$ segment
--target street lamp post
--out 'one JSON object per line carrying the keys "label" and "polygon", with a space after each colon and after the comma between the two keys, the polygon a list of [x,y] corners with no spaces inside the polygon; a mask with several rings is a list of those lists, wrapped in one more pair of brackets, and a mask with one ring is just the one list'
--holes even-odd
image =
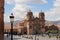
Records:
{"label": "street lamp post", "polygon": [[35,36],[35,40],[39,40],[39,37],[38,39],[36,34]]}
{"label": "street lamp post", "polygon": [[35,36],[35,40],[36,40],[36,34]]}
{"label": "street lamp post", "polygon": [[12,12],[10,17],[9,15],[10,19],[11,25],[11,40],[13,40],[13,27],[14,17]]}

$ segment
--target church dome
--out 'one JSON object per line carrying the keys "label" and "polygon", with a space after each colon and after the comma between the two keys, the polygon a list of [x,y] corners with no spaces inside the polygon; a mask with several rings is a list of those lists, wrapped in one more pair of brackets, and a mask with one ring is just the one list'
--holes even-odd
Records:
{"label": "church dome", "polygon": [[41,11],[39,14],[39,15],[43,15],[44,17],[44,12]]}
{"label": "church dome", "polygon": [[27,15],[33,15],[31,11],[32,10],[28,10]]}

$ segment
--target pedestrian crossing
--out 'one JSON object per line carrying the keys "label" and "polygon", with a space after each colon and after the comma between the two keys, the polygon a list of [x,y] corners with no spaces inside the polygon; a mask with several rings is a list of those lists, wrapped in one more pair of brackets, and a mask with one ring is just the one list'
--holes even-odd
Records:
{"label": "pedestrian crossing", "polygon": [[[58,37],[58,39],[54,37],[53,39],[52,37],[50,38],[47,36],[43,37],[40,35],[41,36],[33,35],[20,35],[22,36],[13,35],[13,40],[60,40]],[[8,37],[4,36],[4,40],[12,40],[10,38],[12,37],[10,36]]]}

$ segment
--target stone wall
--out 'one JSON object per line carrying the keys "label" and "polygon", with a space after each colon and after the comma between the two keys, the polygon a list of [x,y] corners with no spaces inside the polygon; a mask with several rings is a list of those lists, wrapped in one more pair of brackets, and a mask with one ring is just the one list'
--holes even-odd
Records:
{"label": "stone wall", "polygon": [[0,40],[4,40],[4,36],[3,34],[4,28],[4,0],[0,0]]}

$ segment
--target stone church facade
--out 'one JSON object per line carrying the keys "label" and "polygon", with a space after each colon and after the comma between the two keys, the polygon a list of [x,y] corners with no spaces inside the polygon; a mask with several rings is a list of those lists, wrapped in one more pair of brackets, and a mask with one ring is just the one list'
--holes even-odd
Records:
{"label": "stone church facade", "polygon": [[34,17],[32,12],[31,11],[27,12],[26,17],[26,19],[24,21],[24,29],[27,29],[22,31],[23,33],[22,34],[26,33],[27,34],[34,34],[32,35],[39,34],[45,32],[45,17],[44,12],[40,12],[39,15],[39,17]]}
{"label": "stone church facade", "polygon": [[[29,35],[33,35],[45,33],[48,31],[54,31],[52,30],[56,31],[54,30],[59,30],[57,26],[53,24],[50,25],[48,22],[46,26],[46,22],[44,12],[41,11],[38,16],[39,17],[34,17],[33,14],[33,12],[29,11],[29,13],[28,11],[24,20],[20,21],[15,25],[17,26],[14,26],[13,31],[13,32],[17,32],[17,33],[22,35],[26,34]],[[10,28],[9,25],[5,25],[4,30],[4,32],[10,32]],[[2,28],[2,27],[1,26],[1,28]],[[2,32],[1,31],[1,33],[2,33]]]}

